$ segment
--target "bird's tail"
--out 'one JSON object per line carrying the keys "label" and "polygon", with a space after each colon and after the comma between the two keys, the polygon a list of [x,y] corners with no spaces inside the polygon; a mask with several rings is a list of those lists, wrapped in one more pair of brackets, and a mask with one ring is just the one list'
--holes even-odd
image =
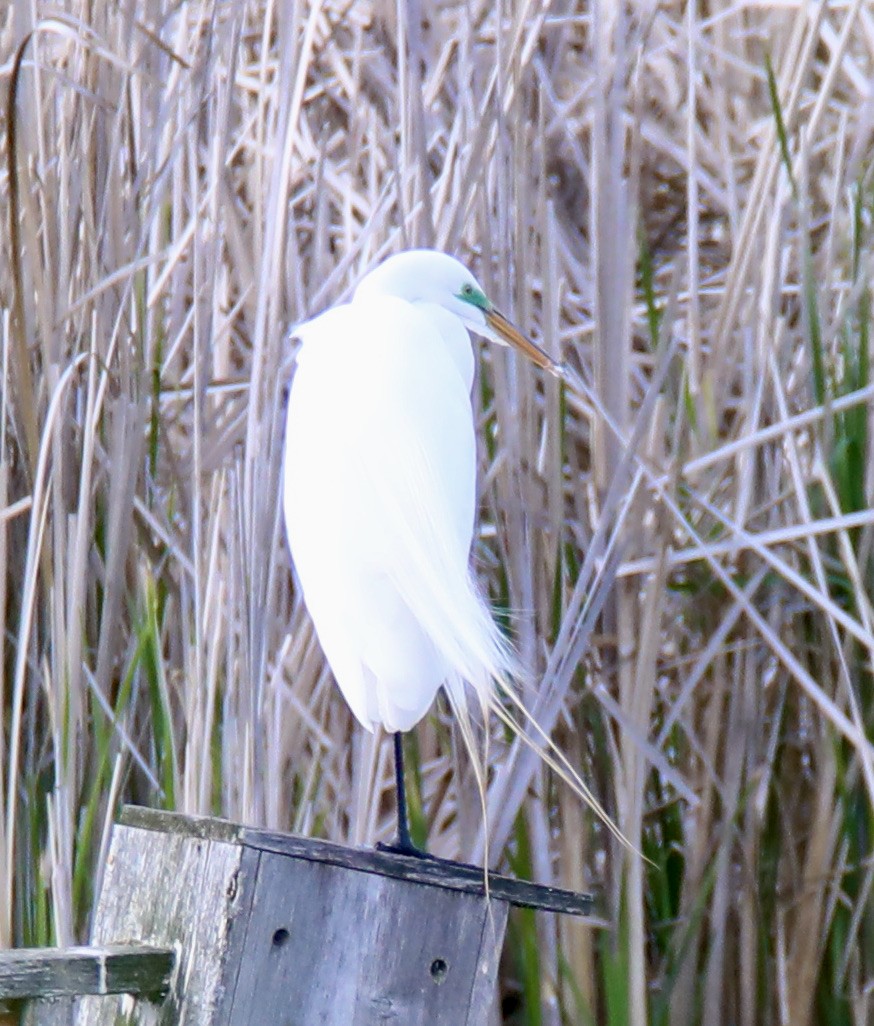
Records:
{"label": "bird's tail", "polygon": [[[482,615],[480,626],[488,634],[491,655],[479,676],[466,677],[456,672],[447,680],[445,689],[471,762],[479,793],[484,822],[488,822],[487,780],[488,752],[490,733],[487,727],[482,733],[482,747],[478,746],[468,703],[469,691],[465,686],[465,679],[470,683],[478,699],[482,720],[487,725],[490,712],[515,736],[535,753],[593,812],[623,845],[633,851],[637,850],[612,819],[576,769],[529,709],[521,696],[519,685],[525,678],[515,653],[493,619],[484,600],[477,596]],[[484,860],[488,866],[488,829],[484,833]]]}
{"label": "bird's tail", "polygon": [[[473,764],[484,810],[486,805],[485,751],[480,755],[469,713],[466,682],[474,689],[485,723],[490,711],[564,781],[623,844],[635,851],[578,773],[524,703],[518,685],[524,678],[517,656],[496,623],[467,566],[467,556],[458,539],[447,534],[441,524],[451,521],[440,507],[439,492],[431,487],[427,476],[420,482],[412,482],[411,494],[424,497],[412,518],[386,501],[384,512],[397,544],[393,550],[399,562],[392,581],[403,601],[416,618],[449,670],[445,686]],[[486,728],[483,739],[486,745],[489,733]],[[428,467],[425,459],[416,465]]]}
{"label": "bird's tail", "polygon": [[[446,680],[445,689],[471,761],[480,797],[484,818],[487,823],[487,778],[489,729],[482,731],[483,745],[478,747],[469,704],[471,690],[476,697],[483,723],[488,724],[490,712],[538,756],[594,813],[624,846],[636,851],[565,755],[539,723],[522,698],[519,686],[526,678],[513,648],[496,623],[472,576],[468,574],[463,586],[451,593],[450,583],[445,576],[434,582],[441,601],[434,602],[435,594],[432,590],[426,607],[421,610],[434,644],[452,670]],[[418,591],[407,599],[414,605],[422,593]],[[483,832],[487,844],[488,830]]]}

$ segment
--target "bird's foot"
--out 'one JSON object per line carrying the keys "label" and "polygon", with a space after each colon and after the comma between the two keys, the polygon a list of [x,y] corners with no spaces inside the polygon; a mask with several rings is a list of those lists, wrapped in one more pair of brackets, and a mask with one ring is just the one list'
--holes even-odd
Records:
{"label": "bird's foot", "polygon": [[381,852],[416,858],[429,861],[444,861],[424,850],[417,847],[408,839],[398,837],[391,843],[377,842],[376,849]]}

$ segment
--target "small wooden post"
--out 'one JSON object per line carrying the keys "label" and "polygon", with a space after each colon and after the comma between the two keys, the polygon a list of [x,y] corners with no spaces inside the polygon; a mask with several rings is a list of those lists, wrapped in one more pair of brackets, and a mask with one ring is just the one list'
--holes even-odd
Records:
{"label": "small wooden post", "polygon": [[509,902],[586,915],[591,898],[490,874],[490,899],[485,898],[482,869],[367,850],[248,828],[221,821],[127,807],[115,828],[91,938],[94,945],[138,944],[176,952],[175,968],[165,1001],[108,996],[79,998],[75,1026],[113,1026],[117,1023],[177,1026],[388,1026],[483,1026],[491,1006]]}
{"label": "small wooden post", "polygon": [[[125,945],[105,948],[23,949],[0,952],[0,1005],[13,1008],[27,1001],[27,1006],[23,1020],[25,1026],[68,1026],[73,1021],[76,996],[87,994],[135,994],[161,1001],[168,991],[175,962],[175,951],[138,945]],[[5,1021],[0,1012],[0,1022]]]}
{"label": "small wooden post", "polygon": [[125,993],[145,994],[160,999],[167,993],[175,960],[173,951],[138,945],[122,945],[102,947],[79,947],[63,949],[21,949],[0,952],[0,998],[7,1001],[32,998],[65,997],[89,994],[103,995]]}

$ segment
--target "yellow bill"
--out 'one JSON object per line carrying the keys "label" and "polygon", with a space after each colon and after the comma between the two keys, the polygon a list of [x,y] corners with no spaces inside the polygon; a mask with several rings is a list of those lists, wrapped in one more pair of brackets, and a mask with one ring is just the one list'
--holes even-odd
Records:
{"label": "yellow bill", "polygon": [[511,346],[519,351],[539,367],[550,372],[559,377],[562,375],[560,366],[543,350],[515,327],[503,314],[493,308],[485,312],[485,316],[488,326],[494,333],[496,340]]}

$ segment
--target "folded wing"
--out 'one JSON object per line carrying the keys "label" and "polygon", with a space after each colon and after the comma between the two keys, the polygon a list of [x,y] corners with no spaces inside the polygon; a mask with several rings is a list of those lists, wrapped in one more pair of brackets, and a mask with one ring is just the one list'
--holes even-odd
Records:
{"label": "folded wing", "polygon": [[475,440],[468,385],[453,354],[464,339],[444,337],[452,324],[441,325],[411,303],[389,297],[376,297],[335,308],[301,328],[303,346],[289,400],[284,491],[286,520],[292,554],[307,605],[329,664],[356,717],[369,729],[381,722],[388,730],[409,729],[427,712],[441,683],[466,680],[480,688],[489,688],[492,676],[509,673],[511,659],[469,572],[469,556],[475,513]]}

